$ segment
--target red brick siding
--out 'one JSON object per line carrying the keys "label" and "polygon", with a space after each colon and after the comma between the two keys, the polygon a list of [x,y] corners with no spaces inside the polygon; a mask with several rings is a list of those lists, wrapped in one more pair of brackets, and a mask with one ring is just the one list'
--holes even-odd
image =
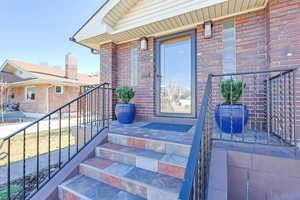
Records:
{"label": "red brick siding", "polygon": [[[221,73],[223,66],[223,22],[232,18],[235,22],[236,36],[236,63],[237,71],[249,71],[280,67],[300,66],[300,0],[295,0],[285,1],[271,0],[267,8],[262,10],[248,13],[231,18],[213,22],[213,38],[204,40],[202,24],[196,27],[197,37],[197,103],[200,103],[207,76],[210,73]],[[148,50],[144,51],[138,50],[138,85],[135,89],[136,95],[133,102],[137,104],[137,114],[139,118],[151,118],[154,114],[154,74],[155,70],[154,57],[154,38],[148,38]],[[111,43],[101,46],[101,69],[107,79],[115,82],[114,86],[130,85],[130,43],[115,45]],[[297,92],[300,93],[300,78],[297,78]],[[250,101],[251,91],[246,95],[244,101]],[[258,93],[263,89],[261,85],[257,85]],[[300,114],[297,110],[298,123],[300,123]],[[297,100],[298,110],[300,109],[300,99]],[[265,109],[258,102],[258,109]],[[114,75],[108,75],[113,72],[117,73]],[[287,53],[293,54],[287,57]]]}
{"label": "red brick siding", "polygon": [[117,70],[117,46],[113,43],[106,43],[108,44],[101,45],[100,52],[100,59],[101,65],[100,69],[101,77],[102,82],[106,82],[111,84],[111,87],[116,88],[117,86],[118,71]]}
{"label": "red brick siding", "polygon": [[[154,110],[154,69],[154,53],[153,49],[154,45],[154,39],[148,38],[148,49],[143,51],[139,49],[139,41],[130,42],[118,45],[110,43],[101,46],[101,74],[103,78],[102,81],[105,82],[105,81],[109,82],[113,81],[114,88],[125,86],[131,86],[131,60],[130,62],[131,54],[131,45],[135,43],[138,47],[138,86],[134,87],[135,91],[136,91],[135,96],[131,103],[135,103],[137,107],[137,118],[153,117]],[[112,76],[109,74],[113,71],[109,65],[114,62],[115,62],[114,68],[116,73]],[[113,51],[108,49],[113,47]]]}
{"label": "red brick siding", "polygon": [[148,38],[148,49],[143,51],[139,49],[138,66],[138,85],[136,88],[136,95],[135,102],[137,105],[139,109],[137,110],[137,114],[139,118],[150,118],[154,116],[154,107],[155,109],[154,102],[154,90],[155,70],[154,57],[155,39],[153,38]]}
{"label": "red brick siding", "polygon": [[[268,7],[268,16],[269,20],[268,24],[269,28],[269,46],[268,44],[269,49],[268,54],[270,61],[270,68],[295,67],[300,67],[300,0],[292,0],[288,1],[284,0],[270,0]],[[296,123],[296,133],[298,134],[298,138],[300,138],[300,70],[298,69],[296,76],[296,104],[297,108],[296,115],[297,122]]]}
{"label": "red brick siding", "polygon": [[196,104],[197,108],[197,116],[199,111],[201,102],[203,95],[204,89],[206,85],[207,77],[209,73],[222,73],[223,42],[223,31],[222,22],[224,21],[214,22],[213,29],[213,37],[209,39],[204,39],[204,30],[202,25],[197,25],[197,69],[197,99]]}
{"label": "red brick siding", "polygon": [[266,42],[266,10],[260,10],[262,11],[253,12],[238,16],[235,18],[236,38],[236,57],[237,71],[253,71],[260,70],[268,68],[267,65]]}
{"label": "red brick siding", "polygon": [[130,42],[119,45],[117,48],[117,67],[118,71],[117,78],[117,83],[118,87],[123,86],[131,86],[131,81],[130,83],[131,77],[131,67],[130,63],[131,53],[131,44]]}

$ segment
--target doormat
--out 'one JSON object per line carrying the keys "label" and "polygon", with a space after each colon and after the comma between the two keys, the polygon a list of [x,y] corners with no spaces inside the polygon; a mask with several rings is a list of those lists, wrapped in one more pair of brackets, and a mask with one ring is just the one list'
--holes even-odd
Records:
{"label": "doormat", "polygon": [[174,124],[166,123],[162,123],[152,122],[154,123],[150,123],[142,127],[145,128],[157,130],[171,131],[180,132],[185,132],[189,131],[192,127],[192,125],[182,124]]}

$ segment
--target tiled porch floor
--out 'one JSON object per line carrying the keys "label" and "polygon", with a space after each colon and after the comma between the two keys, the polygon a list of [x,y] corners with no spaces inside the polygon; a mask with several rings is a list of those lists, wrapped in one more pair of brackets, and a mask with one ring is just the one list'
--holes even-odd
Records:
{"label": "tiled porch floor", "polygon": [[[300,159],[300,153],[293,148],[288,146],[284,143],[277,137],[273,135],[263,131],[255,131],[247,129],[243,133],[239,134],[229,134],[221,133],[219,129],[213,125],[213,139],[224,140],[228,141],[215,141],[216,147],[228,148],[229,149],[247,152],[251,152],[260,154],[264,154],[272,156],[280,156],[293,158]],[[195,130],[195,125],[187,132],[166,131],[158,130],[154,130],[142,127],[152,122],[141,121],[135,122],[131,124],[121,124],[116,121],[111,122],[110,132],[118,133],[119,134],[129,136],[139,137],[173,142],[181,144],[191,145],[193,138]]]}
{"label": "tiled porch floor", "polygon": [[238,134],[234,134],[222,133],[218,128],[214,128],[213,135],[212,137],[215,139],[226,140],[228,140],[236,142],[255,143],[262,144],[266,144],[275,145],[286,146],[286,144],[273,134],[268,134],[267,132],[263,131],[258,131],[247,129],[245,129],[243,133]]}
{"label": "tiled porch floor", "polygon": [[296,149],[293,147],[280,146],[268,145],[255,144],[247,143],[232,142],[220,141],[214,141],[214,148],[220,148],[222,149],[241,152],[258,154],[262,155],[280,157],[293,159],[300,160],[300,152]]}
{"label": "tiled porch floor", "polygon": [[135,122],[131,124],[121,124],[117,121],[112,121],[111,123],[110,132],[117,133],[123,135],[136,137],[140,137],[148,139],[153,139],[157,140],[173,142],[181,144],[191,145],[192,143],[193,138],[194,134],[194,125],[189,131],[185,132],[168,131],[160,130],[156,130],[145,128],[142,127],[144,126],[150,123],[150,122],[141,121]]}

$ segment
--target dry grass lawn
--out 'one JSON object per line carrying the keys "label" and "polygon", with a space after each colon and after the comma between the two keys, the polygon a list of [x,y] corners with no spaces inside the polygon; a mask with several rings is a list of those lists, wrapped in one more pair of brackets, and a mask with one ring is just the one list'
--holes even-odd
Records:
{"label": "dry grass lawn", "polygon": [[[48,152],[49,145],[48,142],[48,131],[40,131],[39,136],[37,139],[37,134],[35,133],[26,134],[25,139],[25,158],[31,158],[37,155],[37,141],[39,138],[39,152],[40,155]],[[13,137],[11,140],[10,144],[11,154],[11,162],[15,162],[18,161],[23,160],[23,154],[24,138],[23,134],[17,134],[19,135]],[[51,139],[50,148],[51,152],[59,149],[59,129],[54,129],[56,130],[51,130],[51,134],[50,135]],[[68,147],[69,143],[69,132],[68,128],[64,128],[61,132],[61,148],[63,148]],[[3,146],[0,150],[0,152],[7,152],[8,146],[8,142],[6,141]],[[71,132],[70,137],[70,144],[71,146],[75,144],[75,139]],[[6,159],[0,160],[0,166],[6,165],[7,163],[7,157]]]}

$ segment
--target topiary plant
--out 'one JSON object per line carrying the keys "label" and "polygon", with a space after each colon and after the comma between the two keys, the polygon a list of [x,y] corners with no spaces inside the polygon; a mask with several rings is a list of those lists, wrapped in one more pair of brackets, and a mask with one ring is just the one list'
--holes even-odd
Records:
{"label": "topiary plant", "polygon": [[128,104],[130,100],[134,97],[135,93],[133,89],[134,88],[126,87],[119,87],[121,88],[117,88],[116,91],[117,96],[124,104]]}
{"label": "topiary plant", "polygon": [[232,79],[228,79],[220,82],[220,92],[224,99],[224,104],[230,105],[234,104],[238,103],[237,102],[240,98],[243,92],[243,90],[246,86],[246,85],[242,80],[238,81]]}

